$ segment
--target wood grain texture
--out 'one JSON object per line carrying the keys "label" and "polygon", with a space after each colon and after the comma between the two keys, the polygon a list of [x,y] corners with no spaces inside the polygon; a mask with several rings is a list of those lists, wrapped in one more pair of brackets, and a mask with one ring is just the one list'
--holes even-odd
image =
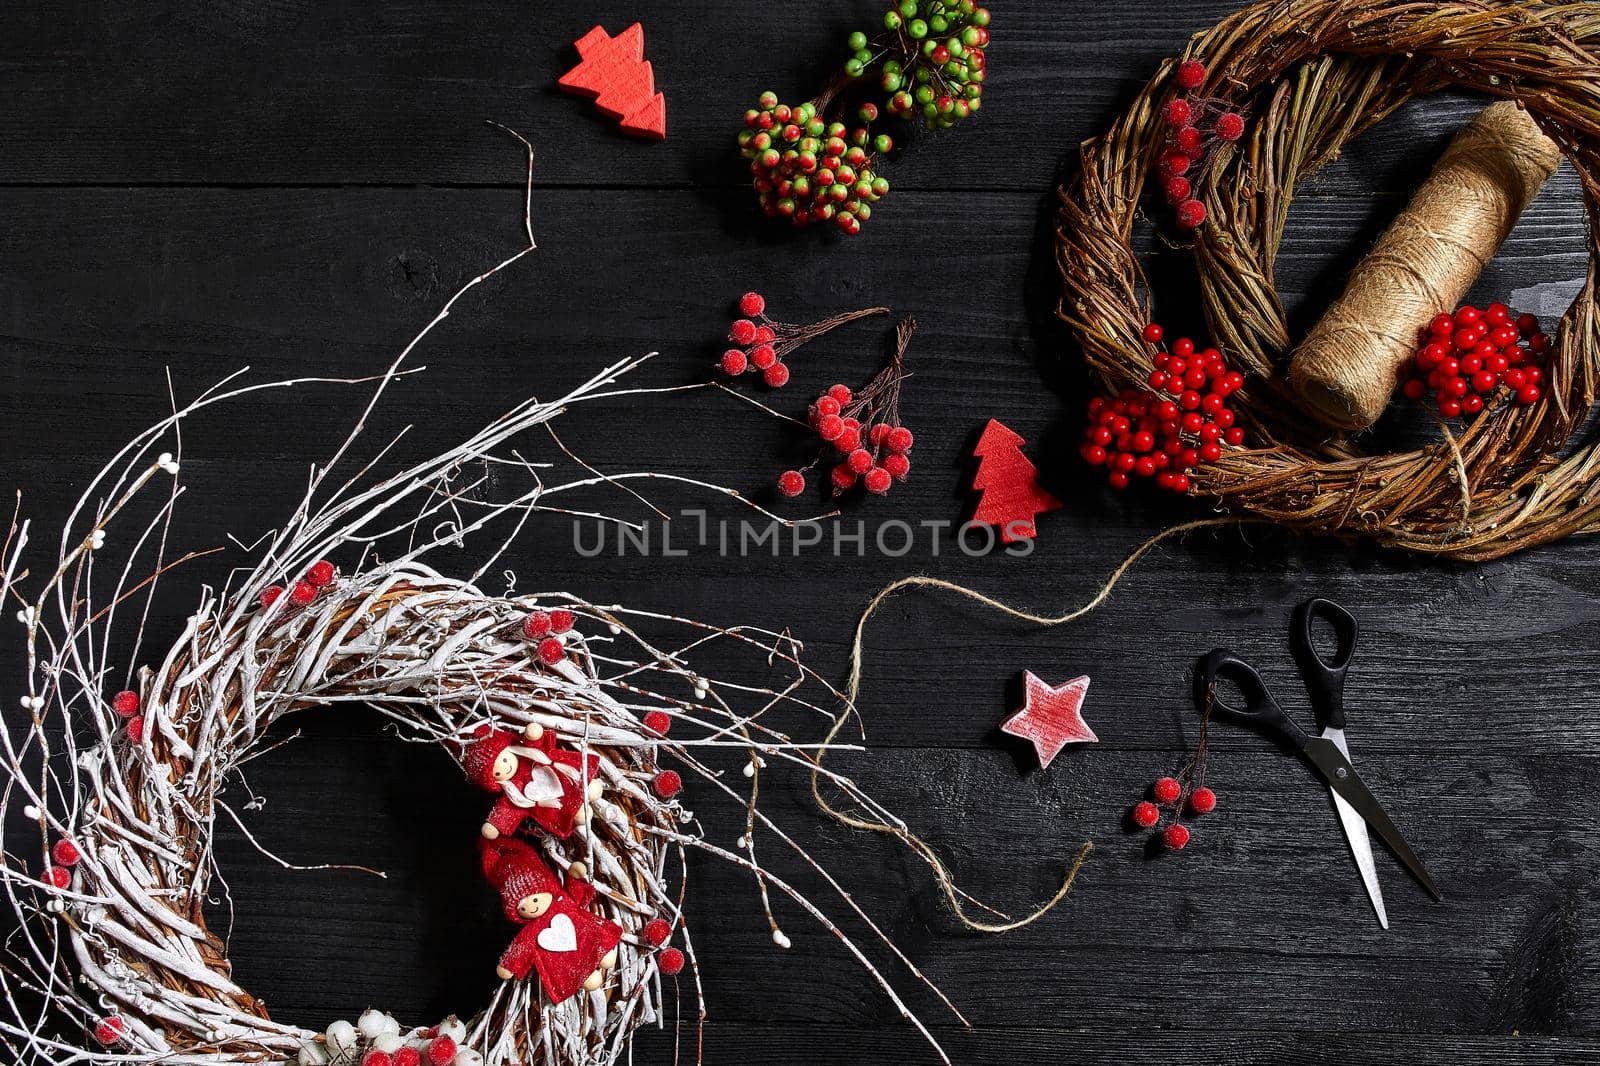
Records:
{"label": "wood grain texture", "polygon": [[[865,531],[866,549],[722,557],[708,545],[680,557],[580,556],[566,522],[539,523],[511,552],[518,589],[559,588],[720,621],[793,627],[824,674],[841,679],[855,612],[889,578],[929,571],[1036,610],[1076,606],[1138,541],[1200,508],[1149,494],[1111,495],[1073,461],[1083,400],[1077,365],[1053,319],[1047,190],[1074,143],[1097,130],[1159,59],[1234,5],[1017,1],[996,12],[993,96],[978,119],[893,163],[895,190],[858,240],[781,233],[755,223],[729,147],[731,123],[760,89],[798,90],[875,5],[826,0],[795,29],[758,4],[499,5],[275,3],[7,7],[0,14],[1,135],[0,488],[19,486],[46,529],[107,454],[166,409],[166,370],[186,394],[248,363],[258,378],[372,372],[464,281],[518,245],[520,157],[482,118],[524,127],[540,147],[533,215],[541,249],[463,303],[374,422],[372,443],[409,424],[395,461],[444,448],[520,397],[562,390],[606,360],[657,349],[639,384],[703,381],[738,292],[761,288],[778,318],[797,320],[880,302],[919,317],[903,411],[918,436],[912,480],[827,528]],[[1449,567],[1251,528],[1157,550],[1094,616],[1052,632],[1011,625],[948,599],[913,594],[889,603],[870,631],[863,708],[872,752],[842,761],[940,848],[970,890],[1014,912],[1049,893],[1079,842],[1097,845],[1064,909],[1002,939],[963,935],[943,911],[925,871],[886,845],[817,820],[800,779],[772,780],[768,801],[974,1020],[963,1033],[925,992],[911,995],[960,1063],[1570,1063],[1600,1055],[1600,848],[1592,832],[1600,783],[1600,543],[1571,542],[1479,568]],[[485,888],[464,875],[481,802],[439,752],[400,745],[367,713],[294,722],[305,736],[250,766],[251,830],[291,861],[375,864],[392,877],[282,871],[229,829],[218,839],[237,975],[285,1016],[317,1026],[375,1004],[420,1019],[479,1002],[506,931]],[[1291,708],[1305,708],[1284,644],[1290,609],[1313,593],[1343,601],[1364,625],[1348,697],[1354,759],[1441,881],[1448,902],[1432,905],[1380,848],[1378,863],[1395,928],[1375,926],[1323,791],[1306,771],[1249,733],[1217,730],[1209,780],[1222,799],[1182,858],[1151,856],[1121,817],[1154,778],[1177,767],[1195,736],[1187,673],[1195,655],[1224,642],[1262,664]],[[693,863],[691,914],[711,1008],[706,1061],[840,1064],[928,1056],[833,941],[785,910],[793,951],[773,949],[747,879],[710,861]],[[253,539],[269,526],[360,409],[360,387],[323,386],[270,395],[199,421],[186,433],[181,541],[198,547]],[[1468,105],[1441,100],[1406,111],[1301,191],[1278,267],[1292,322],[1303,329],[1391,216]],[[562,437],[588,459],[721,480],[774,502],[769,486],[804,438],[709,391],[573,414]],[[1041,517],[1033,554],[966,556],[948,542],[888,558],[871,547],[887,521],[958,521],[971,509],[966,456],[990,416],[1020,432],[1064,509]],[[637,18],[673,114],[668,143],[637,145],[554,88],[574,37],[598,21],[614,33]],[[1583,275],[1582,214],[1565,170],[1527,214],[1477,293],[1558,315]],[[1083,672],[1094,678],[1085,714],[1102,740],[1037,773],[1023,745],[996,734],[1025,667],[1054,683]],[[859,323],[802,352],[780,407],[876,368],[886,329]],[[1171,328],[1193,326],[1182,253],[1157,248],[1149,264]],[[157,604],[153,633],[175,633],[199,585],[234,563],[228,555],[200,563]],[[674,490],[659,502],[738,522],[725,503]],[[636,1061],[670,1062],[670,1034],[645,1034]],[[740,833],[727,809],[697,809],[718,840]],[[1427,428],[1401,420],[1380,430],[1401,440]]]}
{"label": "wood grain texture", "polygon": [[[0,10],[0,68],[8,71],[8,106],[0,111],[0,183],[367,184],[516,184],[476,124],[490,118],[539,135],[541,182],[567,186],[690,187],[743,184],[747,178],[733,145],[741,115],[767,88],[797,102],[815,92],[847,54],[844,37],[876,19],[875,7],[856,0],[821,0],[807,5],[803,26],[774,21],[772,8],[739,0],[701,0],[690,15],[673,0],[643,0],[625,5],[514,5],[492,0],[464,0],[444,6],[413,0],[370,6],[299,0],[179,0],[94,11],[21,0]],[[1133,0],[1117,4],[1033,0],[997,8],[984,112],[952,137],[916,137],[916,147],[884,170],[898,188],[1042,190],[1081,140],[1099,131],[1162,60],[1238,6],[1228,0]],[[583,104],[560,94],[555,83],[577,58],[570,43],[598,21],[614,34],[635,20],[643,22],[658,86],[674,104],[671,139],[645,150]],[[1411,109],[1352,148],[1352,164],[1315,180],[1311,189],[1396,195],[1410,188],[1474,105],[1455,101]],[[1568,169],[1559,188],[1575,196],[1576,183]]]}

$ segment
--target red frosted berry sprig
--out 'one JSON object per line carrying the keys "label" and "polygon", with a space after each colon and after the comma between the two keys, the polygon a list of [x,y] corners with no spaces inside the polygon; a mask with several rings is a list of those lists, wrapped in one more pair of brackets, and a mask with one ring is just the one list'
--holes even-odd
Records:
{"label": "red frosted berry sprig", "polygon": [[768,387],[779,388],[788,383],[790,376],[786,358],[799,348],[838,327],[865,317],[892,313],[889,307],[873,307],[841,313],[814,323],[796,324],[777,321],[766,314],[766,301],[762,295],[754,291],[743,294],[738,303],[740,316],[733,321],[728,332],[728,340],[737,347],[729,347],[718,360],[718,369],[732,379],[747,373],[759,374]]}
{"label": "red frosted berry sprig", "polygon": [[72,877],[71,869],[77,865],[82,857],[77,845],[64,837],[56,840],[50,850],[51,864],[47,864],[44,869],[44,881],[56,888],[64,890],[70,886]]}
{"label": "red frosted berry sprig", "polygon": [[1513,403],[1528,407],[1543,397],[1545,365],[1554,347],[1550,336],[1542,332],[1538,318],[1530,313],[1516,316],[1506,304],[1496,302],[1482,309],[1467,304],[1452,314],[1440,313],[1421,332],[1421,343],[1408,368],[1410,375],[1402,386],[1402,394],[1414,402],[1422,402],[1431,392],[1440,414],[1447,418],[1477,415],[1503,387]]}
{"label": "red frosted berry sprig", "polygon": [[[1106,468],[1109,483],[1120,491],[1136,478],[1153,479],[1159,487],[1181,493],[1190,490],[1189,471],[1222,458],[1225,446],[1242,446],[1245,436],[1228,401],[1244,384],[1242,373],[1229,369],[1222,355],[1214,348],[1199,350],[1190,338],[1180,338],[1168,349],[1160,347],[1153,359],[1155,367],[1148,379],[1148,389],[1127,388],[1114,398],[1096,397],[1091,400],[1081,455],[1089,465]],[[1143,339],[1154,347],[1162,344],[1165,330],[1153,322],[1143,330]]]}
{"label": "red frosted berry sprig", "polygon": [[668,976],[675,976],[683,970],[686,960],[682,950],[668,945],[673,932],[673,924],[667,920],[659,917],[649,921],[642,929],[642,938],[646,945],[658,951],[657,960],[661,972]]}
{"label": "red frosted berry sprig", "polygon": [[1199,737],[1195,751],[1184,767],[1174,775],[1159,778],[1150,786],[1149,798],[1134,805],[1129,812],[1129,820],[1140,830],[1156,830],[1163,846],[1172,851],[1183,850],[1191,842],[1191,829],[1182,821],[1185,815],[1198,816],[1208,814],[1216,809],[1217,799],[1215,792],[1204,784],[1208,746],[1209,722],[1214,701],[1209,693],[1202,713]]}
{"label": "red frosted berry sprig", "polygon": [[[850,56],[815,98],[796,105],[784,104],[774,92],[762,92],[757,107],[747,111],[737,139],[765,213],[799,226],[831,221],[845,234],[858,233],[890,186],[875,168],[879,157],[894,149],[893,137],[872,129],[882,115],[907,121],[919,117],[928,130],[948,129],[980,109],[986,75],[986,49],[990,40],[990,12],[972,0],[895,0],[883,16],[881,33],[853,32],[848,37]],[[859,104],[854,113],[859,125],[852,128],[840,120],[846,111],[837,102],[842,95],[876,97]]]}
{"label": "red frosted berry sprig", "polygon": [[571,610],[563,608],[548,610],[535,608],[525,616],[520,624],[520,633],[540,662],[553,668],[567,656],[566,644],[575,624],[575,616]]}
{"label": "red frosted berry sprig", "polygon": [[1246,126],[1244,117],[1227,102],[1198,92],[1207,80],[1208,70],[1201,62],[1190,60],[1179,65],[1174,76],[1179,91],[1162,110],[1160,118],[1167,131],[1162,151],[1157,158],[1157,171],[1165,199],[1174,210],[1180,227],[1190,230],[1198,229],[1207,220],[1207,209],[1199,195],[1203,180],[1220,145],[1238,141],[1243,136]]}
{"label": "red frosted berry sprig", "polygon": [[915,440],[912,431],[901,423],[898,401],[906,374],[904,362],[916,321],[908,316],[897,327],[895,347],[887,364],[859,392],[837,383],[816,398],[808,411],[808,422],[822,444],[818,457],[804,468],[785,470],[778,480],[779,492],[788,497],[798,496],[806,487],[806,472],[831,462],[829,474],[830,495],[839,496],[860,486],[873,495],[887,495],[895,481],[905,481],[911,467],[909,453]]}
{"label": "red frosted berry sprig", "polygon": [[[291,603],[297,607],[308,607],[317,597],[323,589],[333,584],[336,574],[335,566],[327,560],[321,560],[309,567],[305,575],[288,588],[287,592]],[[264,588],[259,595],[260,605],[264,608],[270,607],[286,591],[284,586],[275,584]]]}

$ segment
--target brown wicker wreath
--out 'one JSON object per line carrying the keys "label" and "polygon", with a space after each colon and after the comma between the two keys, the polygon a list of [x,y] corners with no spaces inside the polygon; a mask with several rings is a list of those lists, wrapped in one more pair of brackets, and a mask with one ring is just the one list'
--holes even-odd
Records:
{"label": "brown wicker wreath", "polygon": [[[1204,194],[1209,219],[1194,241],[1203,306],[1213,342],[1249,377],[1237,408],[1255,448],[1233,450],[1193,473],[1191,494],[1217,497],[1224,509],[1308,533],[1372,539],[1380,544],[1465,561],[1489,560],[1573,534],[1600,532],[1600,432],[1586,426],[1600,372],[1600,328],[1595,315],[1597,232],[1600,209],[1600,5],[1481,0],[1398,3],[1391,0],[1266,0],[1195,36],[1182,59],[1199,59],[1209,70],[1203,92],[1248,107],[1255,119],[1243,140],[1219,156]],[[1274,286],[1275,262],[1296,184],[1338,156],[1345,144],[1415,97],[1450,86],[1517,101],[1561,148],[1581,177],[1590,225],[1588,281],[1562,321],[1549,374],[1551,400],[1529,408],[1501,402],[1455,435],[1413,452],[1367,455],[1360,440],[1322,430],[1300,407],[1283,379],[1291,346],[1286,314]],[[1057,311],[1081,342],[1089,367],[1113,391],[1143,384],[1154,364],[1140,331],[1149,318],[1147,282],[1130,244],[1143,187],[1162,148],[1161,109],[1172,96],[1175,59],[1162,68],[1107,133],[1082,145],[1082,169],[1061,192],[1056,238],[1063,293]]]}

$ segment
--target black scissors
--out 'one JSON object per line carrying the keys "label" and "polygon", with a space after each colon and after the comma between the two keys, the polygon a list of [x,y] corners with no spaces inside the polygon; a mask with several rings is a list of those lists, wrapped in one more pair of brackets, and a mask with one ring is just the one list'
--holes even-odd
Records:
{"label": "black scissors", "polygon": [[[1370,894],[1376,887],[1375,873],[1370,874],[1370,846],[1366,846],[1366,865],[1361,864],[1365,833],[1356,834],[1345,814],[1345,805],[1380,836],[1410,872],[1437,901],[1443,898],[1424,866],[1369,788],[1361,781],[1349,759],[1344,740],[1343,688],[1357,634],[1356,619],[1336,603],[1321,598],[1308,601],[1297,610],[1291,633],[1291,646],[1323,733],[1312,737],[1282,710],[1256,669],[1226,648],[1218,648],[1201,659],[1195,677],[1195,699],[1203,713],[1208,703],[1214,711],[1240,720],[1269,735],[1277,737],[1306,759],[1331,789]],[[1325,659],[1316,648],[1313,626],[1319,620],[1329,623],[1339,642],[1333,657]],[[1244,701],[1242,708],[1225,702],[1217,692],[1219,680],[1236,685]],[[1381,895],[1373,899],[1382,919]]]}

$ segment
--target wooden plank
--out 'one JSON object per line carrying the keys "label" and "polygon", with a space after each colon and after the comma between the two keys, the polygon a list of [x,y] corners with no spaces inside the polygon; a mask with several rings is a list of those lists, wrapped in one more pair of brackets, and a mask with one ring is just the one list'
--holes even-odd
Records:
{"label": "wooden plank", "polygon": [[[0,183],[365,184],[505,184],[519,181],[514,148],[480,124],[490,118],[527,131],[540,147],[539,181],[556,185],[723,188],[713,196],[747,230],[753,198],[732,191],[747,180],[732,144],[743,112],[765,88],[797,100],[821,86],[849,31],[868,25],[873,8],[842,0],[808,4],[803,26],[774,20],[763,5],[720,0],[697,4],[693,19],[668,0],[543,10],[483,0],[442,5],[406,0],[371,9],[293,0],[276,3],[179,4],[156,12],[123,6],[73,13],[36,1],[8,5],[0,20],[0,70],[11,72],[6,108],[0,111]],[[1164,58],[1181,50],[1189,36],[1236,10],[1232,0],[1183,4],[1135,0],[1118,4],[1006,4],[996,12],[986,107],[976,119],[945,135],[923,138],[884,171],[898,187],[929,189],[1008,188],[1044,194],[1079,142],[1103,129]],[[554,82],[576,59],[570,43],[599,21],[615,32],[636,19],[646,27],[646,52],[669,104],[668,140],[648,147],[624,137],[583,103],[557,93]],[[1467,111],[1459,103],[1429,104],[1385,126],[1315,187],[1369,195],[1409,190]],[[1563,194],[1575,198],[1577,186],[1567,175]]]}
{"label": "wooden plank", "polygon": [[[980,1025],[972,1038],[944,1026],[963,1061],[1117,1046],[1131,1026],[1128,1061],[1158,1061],[1168,1029],[1191,1036],[1189,1061],[1227,1061],[1258,1032],[1264,1060],[1322,1062],[1370,1044],[1453,1061],[1558,1061],[1591,1050],[1592,1041],[1510,1041],[1509,1032],[1591,1038],[1599,1030],[1592,797],[1600,784],[1600,650],[1587,633],[1600,609],[1600,555],[1594,542],[1573,542],[1483,568],[1451,568],[1255,530],[1159,550],[1097,614],[1059,632],[1027,631],[927,597],[894,602],[874,629],[864,709],[879,757],[852,756],[847,765],[939,846],[969,887],[1015,911],[1047,894],[1080,840],[1099,844],[1068,907],[1000,940],[959,934],[922,870],[885,843],[820,823],[798,782],[769,783],[769,808],[835,869],[860,872],[850,887]],[[885,501],[849,505],[847,521],[959,519],[962,456],[985,418],[999,414],[1024,435],[1070,506],[1046,518],[1033,556],[852,554],[581,558],[564,521],[539,526],[508,557],[520,588],[563,588],[710,619],[794,627],[827,677],[841,678],[854,612],[888,577],[929,570],[1030,607],[1074,606],[1137,542],[1194,507],[1100,488],[1071,461],[1081,389],[1050,316],[1050,276],[1034,193],[906,194],[873,242],[774,249],[720,225],[720,205],[696,192],[540,190],[534,205],[541,250],[458,309],[374,423],[373,444],[410,422],[395,460],[434,453],[528,392],[551,395],[611,358],[659,348],[640,384],[675,385],[703,379],[737,291],[759,286],[786,318],[889,299],[921,319],[904,410],[919,435],[913,479]],[[521,200],[514,190],[7,190],[0,197],[12,229],[0,255],[0,470],[48,521],[111,449],[164,410],[167,366],[185,394],[248,362],[259,377],[364,373],[383,365],[456,286],[515,247]],[[374,721],[356,717],[307,725],[311,738],[249,767],[266,810],[246,816],[266,846],[294,862],[382,865],[394,878],[282,871],[227,829],[219,846],[233,901],[236,973],[284,1016],[317,1025],[375,1004],[421,1020],[480,1003],[505,928],[464,868],[481,802],[439,753],[378,740]],[[1154,777],[1179,765],[1194,734],[1185,674],[1192,656],[1224,640],[1261,661],[1299,707],[1283,643],[1289,607],[1310,593],[1333,594],[1357,611],[1366,633],[1350,691],[1355,758],[1445,885],[1449,904],[1428,904],[1385,853],[1378,858],[1395,931],[1376,929],[1323,794],[1307,773],[1247,733],[1218,730],[1211,779],[1224,801],[1184,857],[1149,861],[1118,819]],[[693,865],[693,914],[715,1020],[747,1023],[707,1061],[786,1061],[755,1034],[807,1032],[822,1061],[925,1053],[834,943],[782,908],[794,951],[773,949],[748,878],[704,860]],[[186,433],[184,544],[248,542],[274,522],[366,398],[358,387],[324,386],[271,395],[200,421]],[[689,393],[573,412],[560,431],[587,458],[761,487],[799,441],[725,396]],[[1090,718],[1104,742],[1034,774],[993,733],[1023,666],[1049,676],[1094,675]],[[1287,296],[1314,298],[1352,259],[1385,210],[1322,196],[1301,203],[1283,284]],[[1541,200],[1484,287],[1554,294],[1583,271],[1579,218],[1569,202]],[[865,324],[814,347],[778,403],[799,409],[808,389],[869,374],[882,330]],[[161,597],[152,632],[175,632],[199,583],[224,576],[235,556],[202,562]],[[662,502],[738,519],[724,502],[671,492]],[[699,810],[718,841],[739,829],[714,802]],[[938,1003],[913,990],[913,1003],[932,1019]],[[1189,314],[1169,291],[1163,318]]]}
{"label": "wooden plank", "polygon": [[[1180,856],[1146,851],[1144,834],[1126,832],[1120,818],[1146,782],[1173,764],[1171,756],[1088,749],[1065,757],[1051,774],[1019,777],[1005,753],[914,749],[887,759],[853,759],[862,781],[941,851],[965,889],[1015,915],[1049,894],[1069,855],[1086,836],[1097,843],[1067,904],[1033,925],[1000,937],[962,935],[921,864],[884,839],[835,827],[817,815],[796,775],[774,771],[762,781],[766,808],[839,875],[855,900],[898,939],[980,1028],[1186,1028],[1193,1020],[1208,1030],[1325,1032],[1592,1035],[1600,1018],[1600,972],[1586,947],[1600,931],[1588,814],[1600,774],[1596,757],[1480,757],[1468,765],[1416,754],[1369,767],[1369,776],[1440,882],[1447,902],[1433,904],[1380,846],[1377,862],[1393,927],[1386,933],[1374,921],[1323,790],[1279,755],[1235,752],[1217,756],[1207,778],[1223,799],[1216,814],[1195,821],[1192,847]],[[266,807],[244,816],[264,846],[298,863],[351,862],[387,869],[389,881],[340,872],[287,873],[254,853],[231,827],[219,833],[219,855],[231,883],[238,978],[270,986],[285,1016],[316,1019],[353,1014],[372,1001],[418,1016],[471,1008],[493,982],[488,972],[507,931],[489,892],[451,874],[471,867],[471,829],[483,801],[437,750],[381,740],[374,715],[302,716],[303,740],[251,764],[250,785]],[[782,899],[775,907],[794,948],[775,950],[749,877],[708,857],[691,860],[690,922],[713,1018],[855,1027],[890,1016],[888,1003],[831,937]],[[757,840],[770,866],[808,891],[881,961],[887,955],[830,891],[774,838]],[[688,801],[714,841],[742,832],[741,814],[691,782]],[[892,964],[888,970],[923,1016],[949,1028],[934,998]],[[304,935],[304,915],[328,915],[331,935]]]}
{"label": "wooden plank", "polygon": [[[884,502],[850,504],[840,531],[865,523],[865,547],[831,539],[807,553],[801,596],[791,556],[656,558],[576,558],[569,524],[547,524],[513,558],[521,583],[603,590],[720,617],[796,627],[829,677],[843,676],[848,620],[889,577],[929,570],[1039,611],[1081,604],[1133,545],[1197,509],[1141,493],[1111,494],[1081,470],[1073,456],[1079,384],[1053,367],[1061,344],[1037,254],[1031,197],[983,194],[988,235],[959,273],[960,306],[925,277],[967,206],[908,193],[908,212],[883,218],[886,242],[775,256],[729,236],[696,234],[710,210],[688,193],[540,192],[535,207],[541,250],[461,308],[417,357],[429,372],[400,384],[374,424],[372,440],[412,423],[396,456],[421,456],[447,446],[518,396],[569,387],[604,361],[658,347],[638,384],[669,385],[704,380],[735,292],[750,284],[768,292],[776,314],[798,318],[891,295],[920,319],[904,411],[920,435],[912,479]],[[1225,640],[1260,659],[1292,704],[1302,705],[1283,645],[1290,608],[1312,592],[1337,596],[1360,615],[1366,632],[1350,688],[1354,737],[1362,752],[1574,751],[1599,739],[1600,651],[1583,635],[1596,618],[1600,555],[1578,542],[1466,571],[1256,531],[1162,549],[1141,565],[1100,613],[1061,631],[1035,631],[924,593],[892,603],[870,633],[865,706],[875,743],[987,746],[1023,667],[1051,677],[1091,673],[1090,718],[1108,746],[1162,749],[1193,733],[1186,677],[1192,657]],[[10,191],[1,198],[14,238],[0,248],[0,332],[10,339],[0,378],[3,466],[45,515],[62,513],[70,489],[165,406],[166,366],[185,395],[246,364],[258,377],[368,373],[382,366],[455,286],[514,246],[517,196],[501,191]],[[310,464],[330,452],[366,396],[359,386],[316,386],[268,394],[195,423],[186,438],[185,474],[200,501],[183,526],[196,545],[250,540],[277,521]],[[769,482],[805,439],[721,394],[691,394],[650,400],[652,416],[616,432],[623,405],[566,420],[563,438],[612,469],[641,466],[738,485],[775,504]],[[1034,555],[968,557],[945,535],[936,558],[922,522],[961,521],[965,512],[963,461],[974,433],[991,414],[1013,420],[1069,508],[1045,517]],[[1541,293],[1568,287],[1584,268],[1575,208],[1552,201],[1538,205],[1482,287],[1490,295],[1556,277]],[[1304,203],[1283,288],[1293,298],[1352,258],[1370,224],[1339,202]],[[808,388],[864,379],[877,360],[882,328],[859,324],[797,356],[795,383],[772,399],[800,411]],[[744,513],[689,490],[661,495],[670,510],[703,508],[737,524]],[[884,559],[875,545],[901,543],[889,520],[910,521],[920,538],[912,554]],[[1218,745],[1255,749],[1259,739],[1223,730]]]}
{"label": "wooden plank", "polygon": [[[1219,1033],[1196,1024],[1198,1019],[1167,1033],[1140,1027],[1138,1018],[1130,1018],[1125,1027],[1112,1030],[1012,1029],[985,1027],[972,1031],[940,1031],[939,1039],[954,1061],[972,1066],[1007,1066],[1019,1062],[1071,1062],[1094,1066],[1146,1062],[1186,1066],[1214,1066],[1218,1063],[1273,1063],[1285,1066],[1340,1066],[1352,1062],[1398,1066],[1419,1062],[1490,1062],[1518,1066],[1537,1066],[1583,1061],[1597,1052],[1596,1041],[1581,1039],[1506,1036],[1481,1038],[1425,1034],[1254,1032]],[[896,1025],[850,1028],[819,1024],[745,1025],[718,1016],[706,1028],[707,1063],[776,1062],[798,1053],[817,1066],[853,1066],[857,1063],[894,1060],[920,1062],[929,1058],[915,1037]],[[652,1054],[664,1062],[672,1047],[671,1032],[648,1032],[639,1037],[640,1060]],[[686,1025],[682,1045],[686,1055],[693,1044],[693,1029]]]}

